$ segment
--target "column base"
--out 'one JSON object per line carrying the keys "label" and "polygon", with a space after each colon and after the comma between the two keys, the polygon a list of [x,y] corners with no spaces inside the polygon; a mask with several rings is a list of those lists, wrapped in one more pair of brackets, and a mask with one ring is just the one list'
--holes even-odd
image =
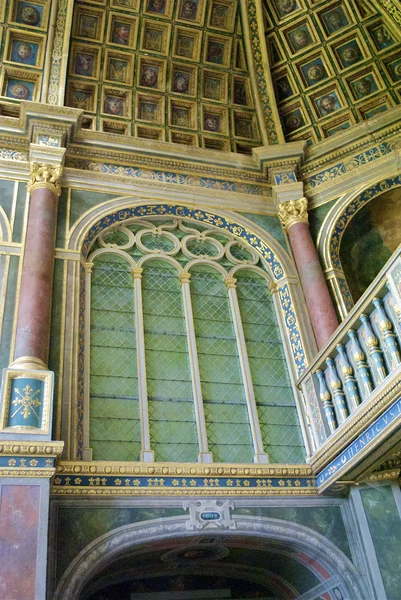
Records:
{"label": "column base", "polygon": [[198,462],[201,463],[208,464],[213,463],[213,454],[210,452],[200,452],[198,456]]}
{"label": "column base", "polygon": [[140,456],[141,461],[144,462],[150,463],[154,462],[154,452],[150,450],[146,450],[148,451],[141,451]]}
{"label": "column base", "polygon": [[48,370],[47,365],[40,359],[36,357],[30,356],[23,356],[16,359],[10,364],[8,368],[13,369],[39,370]]}
{"label": "column base", "polygon": [[254,455],[254,463],[259,464],[269,464],[269,457],[267,453],[259,453]]}
{"label": "column base", "polygon": [[82,457],[83,461],[88,462],[92,462],[93,458],[93,453],[92,448],[83,448],[82,453]]}

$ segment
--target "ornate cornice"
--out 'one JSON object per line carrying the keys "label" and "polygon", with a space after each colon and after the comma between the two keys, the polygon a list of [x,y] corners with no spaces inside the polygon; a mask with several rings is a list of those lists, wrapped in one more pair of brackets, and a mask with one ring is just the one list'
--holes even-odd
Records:
{"label": "ornate cornice", "polygon": [[364,481],[369,482],[378,482],[382,481],[386,482],[399,479],[400,473],[400,469],[392,469],[394,470],[389,470],[374,472],[367,477],[366,477]]}
{"label": "ornate cornice", "polygon": [[39,188],[46,188],[53,192],[57,196],[59,196],[61,192],[61,178],[63,171],[63,167],[50,164],[31,162],[30,165],[30,175],[27,188],[30,193]]}
{"label": "ornate cornice", "polygon": [[46,441],[4,440],[0,440],[0,456],[6,455],[15,456],[29,455],[31,456],[55,458],[61,454],[65,443],[61,441]]}
{"label": "ornate cornice", "polygon": [[317,495],[318,491],[309,465],[256,465],[183,463],[179,464],[164,463],[59,461],[53,483],[52,494],[63,495],[128,495],[141,496],[145,495],[178,496],[212,495],[217,496],[229,494],[239,496],[262,495]]}
{"label": "ornate cornice", "polygon": [[291,200],[279,203],[279,216],[282,226],[287,232],[293,224],[300,223],[308,223],[308,214],[307,210],[308,206],[308,199],[304,197],[298,200]]}
{"label": "ornate cornice", "polygon": [[55,472],[55,460],[62,452],[64,446],[64,442],[56,441],[52,442],[44,441],[0,440],[0,477],[37,478],[51,478]]}
{"label": "ornate cornice", "polygon": [[136,475],[156,477],[164,476],[197,477],[285,477],[312,477],[312,470],[309,465],[302,464],[292,465],[233,464],[170,463],[159,462],[155,463],[90,461],[91,462],[61,460],[57,467],[57,473],[65,475],[86,475],[97,476],[101,475],[122,476]]}

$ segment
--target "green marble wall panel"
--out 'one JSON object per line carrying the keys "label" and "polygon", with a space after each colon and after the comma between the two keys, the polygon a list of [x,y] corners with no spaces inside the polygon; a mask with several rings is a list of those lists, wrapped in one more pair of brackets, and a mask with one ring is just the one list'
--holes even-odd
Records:
{"label": "green marble wall panel", "polygon": [[26,188],[26,184],[20,182],[18,186],[17,199],[15,213],[13,232],[12,241],[19,244],[22,240],[24,223],[24,214],[26,206],[27,195]]}
{"label": "green marble wall panel", "polygon": [[381,487],[360,489],[361,496],[367,519],[379,566],[387,596],[387,600],[399,600],[401,587],[401,519],[397,508],[392,490],[390,486],[383,486]]}
{"label": "green marble wall panel", "polygon": [[96,257],[92,277],[91,316],[91,341],[90,360],[91,364],[90,383],[90,442],[95,460],[139,460],[140,446],[140,432],[135,317],[133,280],[128,262],[115,254],[106,254]]}
{"label": "green marble wall panel", "polygon": [[71,228],[79,218],[86,212],[92,208],[116,197],[116,194],[97,193],[91,190],[71,189],[70,223]]}
{"label": "green marble wall panel", "polygon": [[237,345],[226,287],[221,274],[209,267],[202,265],[191,269],[191,293],[202,390],[209,444],[209,449],[213,453],[215,462],[252,462],[253,448],[246,404],[245,393],[241,371]]}
{"label": "green marble wall panel", "polygon": [[182,298],[182,291],[176,268],[164,260],[153,260],[145,263],[142,278],[142,293],[144,312],[144,325],[148,402],[151,443],[157,461],[178,462],[196,462],[198,451],[197,436],[185,320]]}
{"label": "green marble wall panel", "polygon": [[58,511],[56,550],[57,562],[57,580],[59,579],[69,564],[85,546],[98,537],[118,527],[144,521],[169,517],[185,515],[185,511],[181,508],[105,508],[92,506],[91,508],[81,508],[76,507],[62,508]]}
{"label": "green marble wall panel", "polygon": [[337,201],[337,198],[313,209],[308,211],[308,215],[310,227],[310,231],[313,239],[315,243],[316,243],[321,227],[328,213]]}
{"label": "green marble wall panel", "polygon": [[54,372],[54,394],[53,417],[53,423],[55,423],[55,418],[57,414],[57,405],[59,401],[58,394],[59,375],[60,369],[61,343],[62,311],[63,306],[62,302],[64,293],[64,288],[63,284],[64,276],[64,260],[56,259],[54,266],[53,291],[52,296],[52,304],[51,327],[50,337],[49,360],[49,369]]}
{"label": "green marble wall panel", "polygon": [[12,208],[12,203],[15,183],[14,181],[4,180],[0,180],[0,195],[1,201],[0,205],[6,214],[9,220],[10,220]]}
{"label": "green marble wall panel", "polygon": [[16,292],[18,276],[19,261],[19,257],[11,256],[8,274],[4,312],[2,316],[2,327],[0,341],[0,368],[4,368],[7,367],[10,361],[10,350],[16,305]]}
{"label": "green marble wall panel", "polygon": [[67,210],[68,200],[68,189],[63,188],[60,196],[58,202],[57,230],[56,235],[56,248],[64,248],[66,239]]}
{"label": "green marble wall panel", "polygon": [[294,522],[309,528],[326,537],[351,559],[350,546],[340,506],[317,506],[295,507],[259,507],[235,508],[234,515],[242,515],[257,516],[284,520]]}
{"label": "green marble wall panel", "polygon": [[275,216],[271,216],[244,212],[240,212],[240,214],[258,225],[264,229],[277,241],[288,251],[289,249],[279,218]]}
{"label": "green marble wall panel", "polygon": [[305,456],[288,370],[272,297],[264,279],[253,271],[242,270],[237,272],[237,294],[243,326],[259,419],[265,451],[269,454],[270,461],[274,463],[289,463],[304,462]]}

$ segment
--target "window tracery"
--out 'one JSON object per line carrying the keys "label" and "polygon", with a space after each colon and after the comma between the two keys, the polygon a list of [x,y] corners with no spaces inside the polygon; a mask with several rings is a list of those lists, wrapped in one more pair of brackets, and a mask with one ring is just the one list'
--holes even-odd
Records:
{"label": "window tracery", "polygon": [[[266,462],[270,460],[276,462],[296,462],[304,458],[295,405],[272,297],[268,288],[269,278],[257,253],[229,234],[181,219],[149,219],[133,220],[102,231],[92,247],[88,262],[93,265],[91,303],[86,309],[86,321],[91,323],[90,343],[84,348],[92,377],[86,377],[86,448],[92,447],[93,459],[193,462],[197,459],[204,462]],[[109,323],[104,347],[99,350],[99,306],[109,306],[103,316]],[[117,387],[112,394],[99,392],[97,386],[102,377],[111,380],[119,372]],[[115,269],[117,274],[111,286],[102,291],[98,284],[107,271]],[[99,354],[108,361],[102,374],[98,375]],[[107,340],[123,338],[119,346]],[[124,344],[128,349],[128,365],[124,351]],[[121,290],[123,299],[116,300]],[[120,441],[123,452],[117,451]]]}

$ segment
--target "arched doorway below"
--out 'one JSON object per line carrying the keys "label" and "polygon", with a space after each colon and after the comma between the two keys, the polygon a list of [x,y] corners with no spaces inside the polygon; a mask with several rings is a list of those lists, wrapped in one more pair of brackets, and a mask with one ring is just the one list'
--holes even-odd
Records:
{"label": "arched doorway below", "polygon": [[343,553],[327,539],[304,527],[275,519],[243,517],[235,522],[232,530],[210,529],[188,531],[188,521],[173,518],[121,527],[92,542],[71,564],[62,578],[55,596],[57,600],[215,600],[258,598],[266,600],[351,600],[370,597],[361,580],[361,576]]}

